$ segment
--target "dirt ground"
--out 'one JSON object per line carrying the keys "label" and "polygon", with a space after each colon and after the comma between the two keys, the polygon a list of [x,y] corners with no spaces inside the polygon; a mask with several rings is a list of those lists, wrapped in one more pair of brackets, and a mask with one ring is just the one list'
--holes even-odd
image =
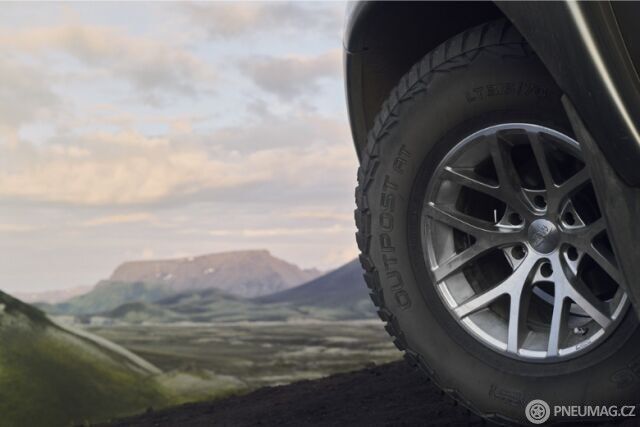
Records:
{"label": "dirt ground", "polygon": [[[396,362],[380,366],[376,366],[352,373],[340,374],[313,381],[303,381],[284,386],[263,388],[249,394],[216,401],[184,405],[157,412],[149,411],[145,414],[105,424],[101,427],[134,427],[265,426],[427,426],[491,426],[455,402],[411,368],[404,362]],[[635,420],[627,420],[623,426],[637,425]]]}

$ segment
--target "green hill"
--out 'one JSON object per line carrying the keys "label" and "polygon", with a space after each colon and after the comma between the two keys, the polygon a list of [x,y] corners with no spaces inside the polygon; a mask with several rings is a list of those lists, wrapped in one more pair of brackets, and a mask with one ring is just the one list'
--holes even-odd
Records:
{"label": "green hill", "polygon": [[145,322],[158,323],[193,322],[221,322],[244,321],[279,321],[294,317],[301,317],[306,314],[287,304],[276,304],[264,305],[214,289],[186,292],[170,296],[151,303],[147,302],[133,302],[124,304],[112,310],[97,314],[96,316],[129,323],[141,323]]}
{"label": "green hill", "polygon": [[65,314],[78,315],[93,314],[111,310],[127,302],[152,302],[175,293],[169,287],[166,283],[150,282],[123,282],[107,280],[103,280],[96,285],[94,289],[85,294],[74,297],[64,302],[56,304],[47,304],[41,303],[35,305],[50,314]]}
{"label": "green hill", "polygon": [[0,292],[0,403],[1,425],[12,426],[48,427],[65,426],[86,421],[94,421],[137,412],[149,407],[159,407],[172,403],[173,397],[157,379],[159,372],[156,368],[122,348],[107,341],[84,332],[71,331],[54,323],[41,311]]}

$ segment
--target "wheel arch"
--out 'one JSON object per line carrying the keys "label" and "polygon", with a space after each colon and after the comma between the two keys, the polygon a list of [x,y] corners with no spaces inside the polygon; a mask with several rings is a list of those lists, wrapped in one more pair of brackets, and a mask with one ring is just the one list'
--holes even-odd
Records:
{"label": "wheel arch", "polygon": [[442,43],[459,33],[478,24],[505,16],[492,1],[464,2],[441,2],[360,2],[352,6],[345,31],[344,45],[345,51],[345,81],[348,107],[352,132],[358,156],[365,145],[367,134],[382,104],[398,81],[419,59]]}
{"label": "wheel arch", "polygon": [[[515,25],[575,107],[580,116],[589,127],[589,131],[618,176],[628,185],[640,188],[640,169],[637,165],[640,158],[640,90],[638,37],[629,37],[629,20],[640,15],[640,7],[623,8],[610,2],[506,2],[502,1],[454,2],[379,2],[361,1],[351,7],[345,35],[345,80],[348,110],[355,147],[359,157],[376,114],[394,85],[421,57],[458,33],[487,21],[504,17]],[[598,58],[605,66],[599,67]],[[624,29],[628,38],[623,38]]]}

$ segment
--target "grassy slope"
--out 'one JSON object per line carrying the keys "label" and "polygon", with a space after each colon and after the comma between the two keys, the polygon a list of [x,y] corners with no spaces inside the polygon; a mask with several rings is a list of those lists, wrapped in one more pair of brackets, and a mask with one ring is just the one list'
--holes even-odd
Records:
{"label": "grassy slope", "polygon": [[114,309],[124,303],[133,301],[148,302],[155,301],[174,293],[169,289],[168,285],[163,283],[123,282],[108,281],[106,280],[101,282],[92,290],[89,293],[74,297],[62,303],[50,305],[51,304],[36,304],[41,308],[52,314],[72,314],[77,315],[98,313]]}
{"label": "grassy slope", "polygon": [[0,411],[3,426],[64,426],[88,420],[99,420],[136,412],[151,406],[158,407],[172,403],[175,399],[163,388],[148,370],[123,355],[104,348],[89,340],[66,331],[51,323],[41,312],[0,292],[0,386]]}

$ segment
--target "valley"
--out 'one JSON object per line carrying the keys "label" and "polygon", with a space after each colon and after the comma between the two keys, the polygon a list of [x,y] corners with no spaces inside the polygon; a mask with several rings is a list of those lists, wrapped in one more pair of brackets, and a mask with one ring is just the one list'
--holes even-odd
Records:
{"label": "valley", "polygon": [[[159,394],[146,404],[155,409],[174,404],[215,399],[237,394],[244,394],[263,387],[286,384],[301,380],[311,380],[397,360],[402,356],[389,338],[371,303],[358,261],[354,260],[328,273],[321,274],[316,270],[305,270],[272,256],[266,251],[239,251],[168,260],[133,261],[121,264],[110,277],[99,282],[87,292],[62,301],[40,302],[32,310],[48,322],[90,337],[104,348],[121,348],[153,368],[146,381]],[[133,408],[141,403],[129,397]]]}
{"label": "valley", "polygon": [[230,391],[241,393],[264,386],[284,384],[303,379],[315,379],[335,373],[351,371],[373,364],[380,364],[399,359],[401,354],[392,343],[379,320],[326,321],[229,322],[223,323],[176,325],[126,325],[103,327],[88,327],[90,331],[123,346],[157,366],[170,376],[172,372],[186,372],[193,376],[200,376],[204,378],[223,377]]}

